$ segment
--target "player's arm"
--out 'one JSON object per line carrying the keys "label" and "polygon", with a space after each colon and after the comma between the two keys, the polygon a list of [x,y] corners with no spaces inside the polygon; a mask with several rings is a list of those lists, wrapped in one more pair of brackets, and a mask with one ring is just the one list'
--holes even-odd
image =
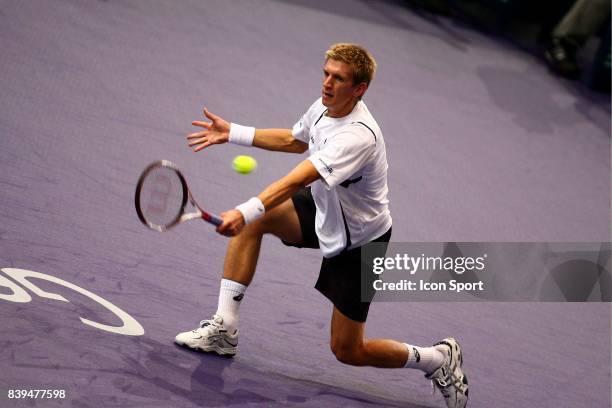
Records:
{"label": "player's arm", "polygon": [[233,236],[238,234],[248,221],[254,220],[263,215],[265,211],[268,211],[282,203],[291,197],[297,190],[310,184],[320,178],[319,173],[310,160],[304,160],[285,176],[271,184],[258,195],[235,209],[222,213],[221,216],[223,223],[217,228],[217,232],[227,236]]}
{"label": "player's arm", "polygon": [[302,153],[308,149],[307,144],[293,137],[291,129],[256,129],[233,124],[212,113],[205,108],[203,113],[211,122],[197,121],[192,122],[192,125],[205,129],[188,135],[189,145],[196,152],[215,144],[220,144],[230,142],[239,144],[255,146],[267,150],[288,152],[295,153]]}
{"label": "player's arm", "polygon": [[320,174],[310,160],[304,160],[299,164],[285,176],[271,184],[258,195],[264,206],[267,212],[288,199],[301,188],[310,184],[320,178]]}
{"label": "player's arm", "polygon": [[308,145],[302,141],[293,137],[291,129],[256,129],[252,145],[267,150],[295,153],[302,153],[308,150]]}

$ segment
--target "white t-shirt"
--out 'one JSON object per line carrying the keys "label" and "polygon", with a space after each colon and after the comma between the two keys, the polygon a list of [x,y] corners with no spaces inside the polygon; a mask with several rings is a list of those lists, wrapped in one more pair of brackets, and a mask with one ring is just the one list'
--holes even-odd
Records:
{"label": "white t-shirt", "polygon": [[310,186],[316,207],[315,228],[323,255],[328,258],[336,255],[346,248],[351,249],[363,245],[384,234],[393,225],[388,207],[387,164],[384,140],[379,127],[363,101],[359,101],[350,114],[341,118],[334,118],[326,116],[327,109],[319,97],[293,127],[292,133],[295,138],[309,144],[310,160],[322,177]]}

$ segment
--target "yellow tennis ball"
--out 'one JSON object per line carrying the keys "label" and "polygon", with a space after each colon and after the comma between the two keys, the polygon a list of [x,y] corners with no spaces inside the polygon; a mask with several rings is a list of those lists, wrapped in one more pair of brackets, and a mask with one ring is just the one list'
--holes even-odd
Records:
{"label": "yellow tennis ball", "polygon": [[235,171],[241,174],[248,174],[252,172],[257,166],[257,161],[253,157],[246,155],[237,156],[233,159],[232,166]]}

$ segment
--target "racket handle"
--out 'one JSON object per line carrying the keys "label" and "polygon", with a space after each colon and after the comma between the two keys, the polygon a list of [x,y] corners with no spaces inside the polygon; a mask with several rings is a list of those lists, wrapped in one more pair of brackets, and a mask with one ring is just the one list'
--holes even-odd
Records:
{"label": "racket handle", "polygon": [[209,213],[203,212],[202,217],[204,220],[216,226],[218,226],[222,224],[224,222],[217,216]]}

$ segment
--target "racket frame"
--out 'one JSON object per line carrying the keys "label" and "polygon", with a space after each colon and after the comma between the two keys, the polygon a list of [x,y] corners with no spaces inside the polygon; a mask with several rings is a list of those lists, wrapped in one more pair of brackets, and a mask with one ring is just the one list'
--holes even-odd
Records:
{"label": "racket frame", "polygon": [[[167,160],[160,160],[152,163],[144,169],[138,180],[135,196],[135,206],[138,217],[143,224],[152,229],[159,232],[164,232],[180,223],[195,219],[202,219],[216,226],[222,225],[222,221],[219,217],[204,210],[199,206],[193,197],[185,178],[181,172],[175,164]],[[152,223],[145,218],[140,205],[140,196],[143,184],[150,172],[159,167],[169,168],[176,173],[180,181],[182,190],[182,200],[180,210],[175,218],[169,223],[164,225],[160,225]],[[195,212],[184,212],[188,201],[195,209]]]}

